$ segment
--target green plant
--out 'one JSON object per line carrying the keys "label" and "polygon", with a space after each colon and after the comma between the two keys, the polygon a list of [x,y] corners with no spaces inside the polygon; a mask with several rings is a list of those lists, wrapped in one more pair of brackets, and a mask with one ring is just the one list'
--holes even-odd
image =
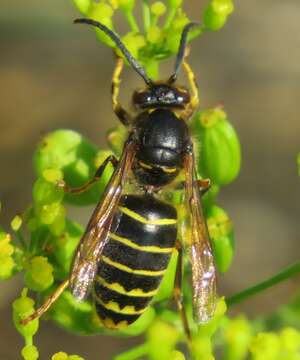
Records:
{"label": "green plant", "polygon": [[[38,318],[24,327],[19,321],[33,313],[35,302],[28,294],[42,302],[69,273],[73,254],[83,232],[83,227],[66,216],[65,204],[84,206],[97,203],[113,171],[112,167],[107,167],[101,179],[86,192],[79,195],[66,195],[57,183],[64,180],[69,187],[80,186],[90,179],[101,162],[110,154],[120,155],[126,132],[122,126],[118,126],[107,133],[108,149],[99,149],[80,134],[70,130],[57,130],[46,135],[38,145],[33,157],[34,169],[37,177],[33,189],[33,201],[23,213],[16,216],[11,223],[11,235],[1,228],[0,235],[0,280],[8,280],[18,273],[22,273],[25,287],[21,295],[13,304],[13,319],[16,329],[24,338],[25,346],[20,353],[25,360],[39,359],[38,349],[33,345],[33,338],[38,330],[39,322]],[[196,360],[213,360],[215,351],[221,353],[224,360],[263,359],[300,359],[300,333],[290,321],[292,314],[299,316],[300,300],[296,298],[293,303],[282,308],[272,318],[262,318],[251,322],[243,315],[231,318],[226,315],[226,308],[300,272],[299,262],[269,279],[227,299],[220,298],[214,318],[207,324],[197,326],[192,319],[190,288],[184,288],[184,300],[192,327],[193,339],[190,350]],[[219,191],[234,180],[239,173],[241,158],[239,140],[222,107],[198,111],[191,121],[191,130],[196,142],[195,150],[199,175],[212,179],[212,188],[203,196],[204,208],[217,266],[220,273],[225,273],[230,267],[234,254],[234,240],[233,225],[227,213],[216,204]],[[185,359],[185,355],[177,349],[179,344],[186,342],[181,322],[177,312],[167,306],[171,297],[177,256],[174,255],[159,291],[152,304],[141,318],[127,329],[113,332],[103,328],[96,315],[91,302],[77,303],[69,291],[65,291],[45,316],[69,331],[85,335],[103,333],[112,336],[134,336],[145,333],[145,342],[137,347],[115,357],[115,360],[133,360],[146,356],[151,360]],[[175,54],[178,48],[181,30],[190,21],[182,6],[183,0],[169,0],[165,2],[142,0],[143,29],[140,29],[133,13],[136,5],[134,0],[102,0],[98,2],[90,0],[73,0],[80,12],[85,16],[99,21],[114,30],[113,16],[118,11],[123,12],[131,30],[121,38],[131,52],[145,67],[149,76],[153,78],[159,78],[159,63]],[[233,10],[232,0],[210,0],[202,17],[202,25],[190,32],[189,41],[209,31],[218,30],[224,26],[229,15]],[[52,360],[81,360],[81,357],[61,352],[53,355]],[[106,35],[96,29],[96,37],[111,48],[115,46]],[[175,203],[182,197],[180,192],[175,192],[171,200]]]}

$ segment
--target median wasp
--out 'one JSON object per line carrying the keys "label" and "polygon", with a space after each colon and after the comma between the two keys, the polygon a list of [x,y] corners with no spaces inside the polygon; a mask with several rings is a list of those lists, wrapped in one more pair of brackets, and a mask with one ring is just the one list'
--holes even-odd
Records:
{"label": "median wasp", "polygon": [[[190,339],[190,332],[181,294],[182,260],[182,247],[188,248],[192,274],[193,307],[195,320],[199,323],[205,323],[213,316],[217,302],[216,287],[216,271],[206,223],[203,214],[201,199],[202,192],[208,189],[210,181],[197,178],[192,140],[189,131],[188,122],[198,104],[198,91],[195,77],[186,59],[186,48],[188,32],[196,23],[190,23],[185,26],[182,33],[173,73],[167,81],[155,82],[148,77],[145,70],[132,55],[114,32],[99,22],[89,19],[76,19],[75,23],[88,24],[100,29],[114,42],[132,68],[142,77],[146,85],[143,89],[135,91],[132,99],[138,114],[133,117],[121,106],[118,100],[120,77],[125,62],[118,56],[112,79],[112,98],[113,110],[120,121],[128,130],[128,136],[119,159],[109,156],[98,169],[93,179],[80,188],[70,189],[65,184],[61,184],[67,192],[78,193],[85,191],[100,178],[104,170],[109,163],[113,165],[114,171],[81,239],[75,254],[69,278],[62,283],[48,300],[28,318],[23,321],[23,325],[43,314],[68,286],[76,299],[83,300],[91,296],[100,319],[105,327],[112,329],[124,328],[136,321],[141,316],[156,293],[166,270],[172,253],[178,250],[177,267],[174,288],[174,297],[181,315],[186,334]],[[167,202],[161,195],[165,189],[175,186],[180,173],[184,181],[184,204],[187,221],[180,221],[175,207]],[[181,65],[183,66],[190,84],[191,92],[186,88],[175,85]],[[179,231],[182,235],[178,242]]]}

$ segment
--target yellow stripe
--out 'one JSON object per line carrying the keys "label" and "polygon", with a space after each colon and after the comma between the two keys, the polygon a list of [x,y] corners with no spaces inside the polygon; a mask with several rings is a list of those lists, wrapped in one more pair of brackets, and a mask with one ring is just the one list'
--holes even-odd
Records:
{"label": "yellow stripe", "polygon": [[128,322],[126,321],[125,320],[118,323],[115,323],[111,318],[107,317],[106,318],[102,318],[101,321],[106,328],[114,330],[115,329],[123,329],[128,327]]}
{"label": "yellow stripe", "polygon": [[145,292],[141,289],[138,288],[127,291],[121,284],[117,283],[109,283],[99,276],[96,276],[96,281],[103,286],[120,294],[132,297],[152,297],[157,293],[157,289],[153,290],[154,291]]}
{"label": "yellow stripe", "polygon": [[127,266],[114,261],[109,258],[105,256],[103,256],[102,255],[101,260],[107,264],[112,266],[120,270],[137,275],[154,276],[160,276],[164,274],[166,270],[157,271],[145,270],[133,269]]}
{"label": "yellow stripe", "polygon": [[170,225],[175,224],[177,223],[177,219],[167,219],[169,218],[161,219],[147,219],[133,211],[125,207],[123,207],[119,206],[119,210],[123,213],[127,215],[137,221],[148,225]]}
{"label": "yellow stripe", "polygon": [[146,309],[147,308],[143,308],[142,310],[135,310],[135,307],[133,306],[127,305],[122,308],[120,308],[120,306],[117,302],[111,301],[107,302],[109,303],[105,303],[95,294],[94,293],[95,300],[101,305],[107,309],[113,311],[113,312],[122,314],[127,315],[135,315],[142,314]]}
{"label": "yellow stripe", "polygon": [[177,172],[178,169],[176,167],[172,168],[170,167],[162,166],[161,169],[166,173],[173,173]]}
{"label": "yellow stripe", "polygon": [[139,165],[143,168],[151,170],[149,169],[153,169],[153,166],[152,166],[141,161],[139,161]]}
{"label": "yellow stripe", "polygon": [[112,239],[128,246],[132,248],[136,249],[140,251],[156,253],[172,253],[174,249],[175,248],[161,248],[157,246],[143,246],[139,245],[132,241],[126,238],[122,237],[119,236],[113,233],[109,233],[109,235]]}

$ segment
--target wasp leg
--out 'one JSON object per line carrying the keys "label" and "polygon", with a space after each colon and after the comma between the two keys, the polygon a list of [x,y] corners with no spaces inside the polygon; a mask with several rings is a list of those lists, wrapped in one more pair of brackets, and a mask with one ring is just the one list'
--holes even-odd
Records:
{"label": "wasp leg", "polygon": [[79,187],[74,188],[68,187],[64,181],[63,180],[59,181],[58,181],[57,185],[58,187],[62,187],[66,193],[75,194],[77,194],[82,193],[86,191],[96,182],[100,179],[108,163],[112,164],[115,169],[117,167],[118,161],[114,155],[109,155],[99,167],[96,172],[93,178],[83,185]]}
{"label": "wasp leg", "polygon": [[174,298],[180,314],[182,321],[184,329],[189,345],[190,347],[192,338],[191,339],[191,334],[187,316],[186,313],[182,299],[182,247],[179,241],[176,244],[176,248],[178,252],[178,255],[176,271],[174,287]]}
{"label": "wasp leg", "polygon": [[[198,179],[197,182],[201,195],[203,195],[209,190],[211,186],[211,182],[210,179]],[[179,183],[177,189],[184,189],[185,186],[185,182],[183,181]]]}
{"label": "wasp leg", "polygon": [[202,196],[209,190],[211,186],[211,182],[210,179],[198,179],[197,182],[199,187],[200,193]]}
{"label": "wasp leg", "polygon": [[192,92],[192,94],[190,102],[186,109],[184,111],[182,115],[184,119],[188,120],[193,114],[196,108],[198,107],[199,103],[199,91],[197,83],[196,78],[192,69],[185,59],[182,64],[188,78]]}
{"label": "wasp leg", "polygon": [[69,284],[69,279],[67,279],[60,285],[50,297],[46,300],[44,304],[43,304],[32,314],[26,318],[20,321],[22,325],[26,325],[30,322],[38,318],[46,312],[50,307],[59,297],[68,286]]}
{"label": "wasp leg", "polygon": [[112,102],[113,110],[118,118],[124,126],[128,127],[132,121],[131,122],[131,117],[127,112],[120,104],[118,100],[119,92],[120,87],[119,86],[121,81],[120,79],[120,75],[123,69],[124,65],[124,61],[122,58],[118,57],[116,63],[115,69],[113,74],[112,81],[111,91],[112,95]]}

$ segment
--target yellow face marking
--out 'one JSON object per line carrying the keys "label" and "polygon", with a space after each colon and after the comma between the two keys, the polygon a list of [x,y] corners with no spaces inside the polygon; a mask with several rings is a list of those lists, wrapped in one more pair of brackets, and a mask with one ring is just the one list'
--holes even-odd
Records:
{"label": "yellow face marking", "polygon": [[125,272],[134,274],[138,275],[151,276],[159,276],[164,275],[164,274],[166,270],[156,271],[147,270],[143,270],[133,269],[127,266],[114,261],[105,256],[102,256],[101,259],[105,263]]}
{"label": "yellow face marking", "polygon": [[124,320],[116,324],[111,318],[106,317],[105,319],[101,319],[101,321],[106,328],[111,329],[122,329],[128,327],[128,322]]}
{"label": "yellow face marking", "polygon": [[128,305],[121,308],[120,309],[120,305],[116,302],[112,301],[107,302],[109,303],[104,303],[98,296],[94,295],[96,297],[96,301],[104,307],[109,310],[114,311],[112,312],[128,315],[136,315],[141,314],[147,309],[145,308],[144,308],[140,310],[136,310],[134,306],[132,306]]}
{"label": "yellow face marking", "polygon": [[128,291],[120,284],[118,283],[109,283],[99,276],[96,276],[96,281],[103,286],[120,294],[132,297],[152,297],[157,294],[157,289],[152,291],[146,292],[139,288]]}
{"label": "yellow face marking", "polygon": [[132,241],[126,238],[120,236],[113,233],[109,233],[109,235],[112,239],[130,247],[138,250],[146,252],[159,253],[172,253],[172,252],[174,248],[161,248],[157,246],[143,246],[139,245]]}
{"label": "yellow face marking", "polygon": [[119,206],[119,210],[123,213],[137,221],[148,225],[172,225],[177,223],[177,219],[167,219],[169,218],[161,219],[147,219],[133,211],[125,207]]}

